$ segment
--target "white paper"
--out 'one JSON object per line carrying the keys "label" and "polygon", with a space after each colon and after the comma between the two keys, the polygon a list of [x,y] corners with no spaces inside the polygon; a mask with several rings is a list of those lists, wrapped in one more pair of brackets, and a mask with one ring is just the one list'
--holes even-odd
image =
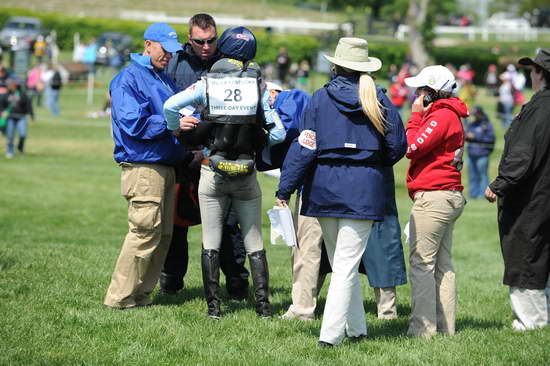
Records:
{"label": "white paper", "polygon": [[274,206],[273,208],[267,211],[267,213],[271,223],[271,244],[280,244],[284,243],[288,246],[296,246],[296,236],[291,211],[287,206],[285,207]]}
{"label": "white paper", "polygon": [[281,174],[281,173],[280,169],[272,169],[274,170],[263,171],[262,173],[268,176],[276,178],[280,178]]}

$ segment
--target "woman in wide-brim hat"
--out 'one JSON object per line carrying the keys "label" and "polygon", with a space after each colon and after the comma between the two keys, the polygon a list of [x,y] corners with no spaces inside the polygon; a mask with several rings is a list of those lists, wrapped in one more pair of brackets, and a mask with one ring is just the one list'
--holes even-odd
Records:
{"label": "woman in wide-brim hat", "polygon": [[284,206],[299,184],[304,183],[301,215],[317,217],[321,225],[328,255],[333,271],[325,308],[319,346],[331,346],[341,343],[345,335],[354,338],[365,338],[367,331],[358,273],[358,268],[367,243],[373,221],[383,220],[385,207],[383,169],[396,163],[405,153],[406,141],[403,127],[398,112],[381,90],[377,88],[369,73],[379,70],[382,64],[380,60],[368,55],[368,41],[358,38],[341,38],[338,44],[334,57],[325,56],[334,66],[334,74],[330,82],[315,92],[304,112],[299,138],[292,144],[284,163],[277,196],[277,204]]}

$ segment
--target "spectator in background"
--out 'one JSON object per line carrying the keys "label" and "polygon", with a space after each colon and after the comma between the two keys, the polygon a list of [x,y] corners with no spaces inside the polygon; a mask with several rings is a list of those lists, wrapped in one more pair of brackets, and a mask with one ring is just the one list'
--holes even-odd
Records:
{"label": "spectator in background", "polygon": [[60,112],[59,99],[60,92],[63,86],[63,81],[61,73],[58,66],[53,64],[49,64],[47,70],[42,73],[41,77],[43,84],[44,82],[45,90],[46,104],[48,108],[54,116],[59,116]]}
{"label": "spectator in background", "polygon": [[60,50],[57,44],[57,34],[55,30],[52,30],[45,39],[47,45],[47,49],[46,53],[48,58],[48,62],[55,64],[57,64],[58,63],[59,55]]}
{"label": "spectator in background", "polygon": [[499,81],[497,71],[497,66],[494,64],[490,64],[488,67],[485,79],[485,84],[489,95],[496,96],[498,95],[498,85]]}
{"label": "spectator in background", "polygon": [[278,79],[283,86],[283,87],[288,86],[288,75],[290,68],[291,64],[291,60],[287,52],[286,47],[280,47],[278,54],[275,61],[277,70],[277,75]]}
{"label": "spectator in background", "polygon": [[109,40],[106,45],[107,49],[108,61],[110,67],[114,69],[115,72],[119,70],[124,64],[124,60],[120,51],[115,48],[111,40]]}
{"label": "spectator in background", "polygon": [[396,78],[396,82],[390,85],[389,91],[390,99],[392,103],[397,109],[400,115],[401,115],[403,107],[408,99],[409,93],[409,88],[405,84],[404,80],[406,75],[404,72],[400,72]]}
{"label": "spectator in background", "polygon": [[27,94],[21,89],[20,82],[16,79],[8,79],[7,84],[8,94],[6,99],[7,103],[6,107],[4,108],[7,113],[7,124],[6,128],[7,144],[7,152],[6,157],[9,159],[13,158],[15,154],[14,142],[15,136],[15,132],[17,129],[19,137],[17,149],[22,155],[24,152],[25,141],[27,134],[27,115],[29,115],[34,122],[34,114],[31,100]]}
{"label": "spectator in background", "polygon": [[110,118],[111,116],[111,97],[108,91],[107,90],[106,95],[106,96],[103,107],[101,110],[88,112],[87,116],[90,118]]}
{"label": "spectator in background", "polygon": [[90,73],[95,74],[95,66],[97,55],[97,44],[95,38],[91,38],[86,46],[84,50],[82,62],[86,65],[87,69],[87,72]]}
{"label": "spectator in background", "polygon": [[6,82],[9,77],[8,71],[7,69],[4,65],[0,64],[0,87],[3,88],[2,90],[4,93],[7,92],[6,86]]}
{"label": "spectator in background", "polygon": [[468,68],[460,70],[457,74],[459,81],[459,86],[458,97],[465,103],[468,108],[472,108],[475,102],[475,98],[477,94],[477,90],[473,83],[474,72]]}
{"label": "spectator in background", "polygon": [[530,77],[535,94],[513,121],[505,135],[505,144],[496,179],[486,188],[485,197],[492,203],[498,198],[498,220],[501,245],[504,262],[504,273],[503,284],[508,285],[511,305],[515,318],[512,324],[512,328],[520,331],[548,326],[550,322],[550,212],[548,208],[550,200],[550,88],[550,48],[540,50],[534,59],[526,57],[519,60],[520,64],[531,68]]}
{"label": "spectator in background", "polygon": [[8,91],[7,87],[6,82],[8,78],[8,74],[7,70],[4,65],[0,64],[0,133],[4,134],[6,129],[7,121],[7,114],[4,109],[7,107],[7,101]]}
{"label": "spectator in background", "polygon": [[42,74],[44,70],[44,64],[36,64],[27,72],[27,80],[26,84],[28,93],[32,101],[34,101],[36,106],[40,107],[42,103],[42,94],[45,88],[44,83],[42,79]]}
{"label": "spectator in background", "polygon": [[46,42],[43,35],[39,35],[33,45],[33,53],[35,57],[35,61],[38,65],[45,61],[44,60],[44,56],[46,56],[47,46]]}
{"label": "spectator in background", "polygon": [[412,106],[412,113],[406,128],[408,145],[407,156],[410,160],[407,176],[407,186],[410,196],[414,201],[409,222],[410,248],[411,317],[409,323],[408,335],[429,338],[439,332],[451,335],[455,333],[456,308],[456,292],[455,277],[452,259],[452,243],[454,226],[456,221],[462,213],[465,202],[461,180],[462,157],[464,142],[464,130],[460,119],[469,115],[466,105],[452,94],[456,87],[455,78],[449,69],[440,65],[425,67],[417,76],[404,79],[408,86],[417,88],[417,97]]}
{"label": "spectator in background", "polygon": [[298,70],[296,76],[296,87],[303,90],[307,90],[308,83],[309,79],[310,66],[308,61],[306,60],[302,60],[299,65]]}
{"label": "spectator in background", "polygon": [[174,52],[181,49],[175,30],[165,23],[156,23],[149,26],[144,33],[144,49],[142,54],[131,53],[131,63],[112,79],[109,89],[112,99],[112,133],[115,144],[114,159],[122,168],[121,183],[122,193],[128,202],[128,221],[129,229],[121,249],[104,302],[106,306],[118,309],[125,309],[150,305],[152,301],[150,295],[159,279],[161,269],[171,241],[174,216],[175,190],[175,166],[184,158],[184,150],[173,134],[168,131],[166,121],[163,115],[163,103],[177,90],[173,81],[163,72]]}
{"label": "spectator in background", "polygon": [[466,130],[465,141],[469,143],[467,144],[468,166],[469,188],[469,196],[474,199],[480,198],[484,198],[484,191],[488,184],[488,178],[489,156],[494,149],[495,137],[493,127],[487,115],[481,107],[477,106],[473,108],[474,121],[467,125]]}
{"label": "spectator in background", "polygon": [[399,69],[398,71],[397,65],[393,64],[391,64],[388,69],[387,78],[390,84],[393,83],[395,83],[397,80]]}
{"label": "spectator in background", "polygon": [[521,93],[526,81],[522,73],[518,73],[514,65],[509,64],[506,69],[499,77],[501,84],[499,88],[499,103],[498,105],[501,122],[503,128],[507,128],[511,124],[513,116],[513,110],[515,105],[518,104]]}

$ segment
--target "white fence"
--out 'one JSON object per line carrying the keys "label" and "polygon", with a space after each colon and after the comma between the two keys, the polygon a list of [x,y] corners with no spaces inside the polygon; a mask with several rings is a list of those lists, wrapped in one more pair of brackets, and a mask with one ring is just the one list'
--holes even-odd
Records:
{"label": "white fence", "polygon": [[[515,26],[510,25],[496,28],[488,27],[476,27],[470,26],[466,27],[450,26],[436,26],[434,30],[438,36],[447,35],[463,35],[470,40],[475,40],[478,38],[484,41],[489,40],[490,35],[494,35],[497,41],[534,41],[538,40],[539,33],[550,33],[550,30],[546,29],[533,28],[533,27],[521,25]],[[401,24],[396,32],[395,37],[400,40],[405,40],[405,36],[408,31],[408,25]]]}

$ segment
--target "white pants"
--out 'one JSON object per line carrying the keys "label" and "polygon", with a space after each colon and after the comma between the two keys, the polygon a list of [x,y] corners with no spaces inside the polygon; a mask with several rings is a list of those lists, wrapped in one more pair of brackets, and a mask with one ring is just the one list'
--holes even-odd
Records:
{"label": "white pants", "polygon": [[540,290],[527,289],[516,287],[510,287],[510,298],[512,310],[516,318],[512,323],[512,327],[517,330],[525,330],[543,327],[550,324],[550,276],[549,276],[546,289]]}
{"label": "white pants", "polygon": [[363,220],[340,218],[332,218],[324,217],[319,219],[328,256],[333,271],[326,301],[320,335],[320,340],[335,345],[341,343],[345,335],[355,337],[367,334],[366,323],[358,271],[359,265],[366,247],[373,221],[369,220]]}

